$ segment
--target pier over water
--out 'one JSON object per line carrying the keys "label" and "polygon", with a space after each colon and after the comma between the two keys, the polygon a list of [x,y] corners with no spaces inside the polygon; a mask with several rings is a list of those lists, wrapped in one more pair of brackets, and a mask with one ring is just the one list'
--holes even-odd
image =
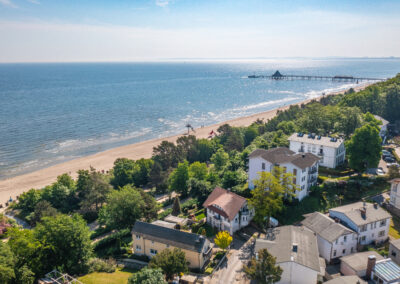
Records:
{"label": "pier over water", "polygon": [[358,77],[357,77],[342,75],[330,76],[326,76],[304,75],[294,75],[282,74],[278,71],[277,71],[272,75],[249,75],[248,78],[263,78],[275,80],[326,80],[337,81],[354,82],[358,83],[364,81],[383,81],[387,79],[378,78]]}

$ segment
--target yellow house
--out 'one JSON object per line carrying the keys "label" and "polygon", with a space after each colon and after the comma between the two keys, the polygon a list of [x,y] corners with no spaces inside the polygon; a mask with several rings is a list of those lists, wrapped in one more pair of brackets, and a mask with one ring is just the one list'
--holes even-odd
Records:
{"label": "yellow house", "polygon": [[211,248],[209,240],[205,237],[201,235],[186,232],[140,221],[137,220],[132,230],[133,250],[135,254],[145,255],[151,258],[153,256],[167,248],[173,249],[178,248],[184,252],[190,268],[202,269],[204,265],[209,259],[211,256]]}

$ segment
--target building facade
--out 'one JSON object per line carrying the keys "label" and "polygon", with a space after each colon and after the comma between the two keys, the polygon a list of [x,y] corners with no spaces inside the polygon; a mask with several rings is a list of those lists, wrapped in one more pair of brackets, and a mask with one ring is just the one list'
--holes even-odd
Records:
{"label": "building facade", "polygon": [[398,209],[400,209],[400,178],[396,178],[390,181],[391,184],[390,199],[389,203],[394,207]]}
{"label": "building facade", "polygon": [[330,168],[335,168],[341,164],[345,161],[345,147],[343,139],[319,136],[313,134],[293,133],[289,138],[290,145],[289,148],[296,153],[311,153],[318,156],[320,158],[319,165]]}
{"label": "building facade", "polygon": [[392,240],[390,241],[389,250],[389,256],[393,261],[399,265],[400,265],[400,239],[395,239],[397,240]]}
{"label": "building facade", "polygon": [[318,212],[305,215],[306,218],[302,221],[302,225],[314,232],[317,236],[317,240],[319,253],[327,262],[331,262],[341,257],[357,252],[357,242],[358,240],[357,233],[323,214]]}
{"label": "building facade", "polygon": [[376,204],[362,202],[359,202],[335,208],[329,209],[329,215],[331,218],[339,220],[343,225],[355,231],[358,235],[358,245],[367,245],[373,243],[380,243],[384,242],[388,239],[388,235],[391,217],[389,213]]}
{"label": "building facade", "polygon": [[254,210],[249,209],[246,199],[228,190],[218,187],[216,187],[204,203],[203,206],[206,210],[207,220],[208,224],[220,231],[228,231],[231,235],[238,230],[248,225],[254,216]]}
{"label": "building facade", "polygon": [[203,236],[165,227],[139,221],[136,221],[132,231],[132,240],[133,238],[132,248],[134,253],[140,255],[145,255],[150,258],[167,248],[171,249],[178,248],[184,252],[190,268],[202,269],[205,263],[210,259],[212,248],[207,238]]}
{"label": "building facade", "polygon": [[249,156],[248,182],[250,190],[254,188],[254,183],[253,181],[259,178],[259,173],[264,171],[268,172],[272,172],[276,166],[283,168],[284,172],[292,173],[294,177],[293,182],[297,185],[296,198],[301,200],[308,195],[310,187],[317,184],[319,159],[316,155],[309,153],[297,154],[287,148],[281,147],[267,150],[262,149],[258,149],[252,152]]}

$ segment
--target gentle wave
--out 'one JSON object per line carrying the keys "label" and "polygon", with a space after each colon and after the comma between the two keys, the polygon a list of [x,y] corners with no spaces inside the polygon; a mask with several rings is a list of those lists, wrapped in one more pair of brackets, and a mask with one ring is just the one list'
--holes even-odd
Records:
{"label": "gentle wave", "polygon": [[141,130],[125,133],[120,134],[116,133],[110,133],[105,137],[97,139],[91,138],[83,140],[77,139],[72,139],[60,142],[54,147],[45,151],[47,152],[55,154],[62,152],[76,151],[76,150],[88,148],[96,146],[106,145],[107,144],[119,142],[136,138],[143,136],[151,132],[153,130],[150,128],[142,128]]}

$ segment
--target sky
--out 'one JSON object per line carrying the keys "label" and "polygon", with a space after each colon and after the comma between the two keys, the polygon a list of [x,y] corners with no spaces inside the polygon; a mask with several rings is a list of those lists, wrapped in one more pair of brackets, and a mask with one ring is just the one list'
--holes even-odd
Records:
{"label": "sky", "polygon": [[232,59],[290,57],[375,57],[400,56],[400,0],[375,0],[306,0],[302,1],[248,0],[239,1],[233,0],[43,0],[0,0],[0,62],[109,62],[203,59]]}

